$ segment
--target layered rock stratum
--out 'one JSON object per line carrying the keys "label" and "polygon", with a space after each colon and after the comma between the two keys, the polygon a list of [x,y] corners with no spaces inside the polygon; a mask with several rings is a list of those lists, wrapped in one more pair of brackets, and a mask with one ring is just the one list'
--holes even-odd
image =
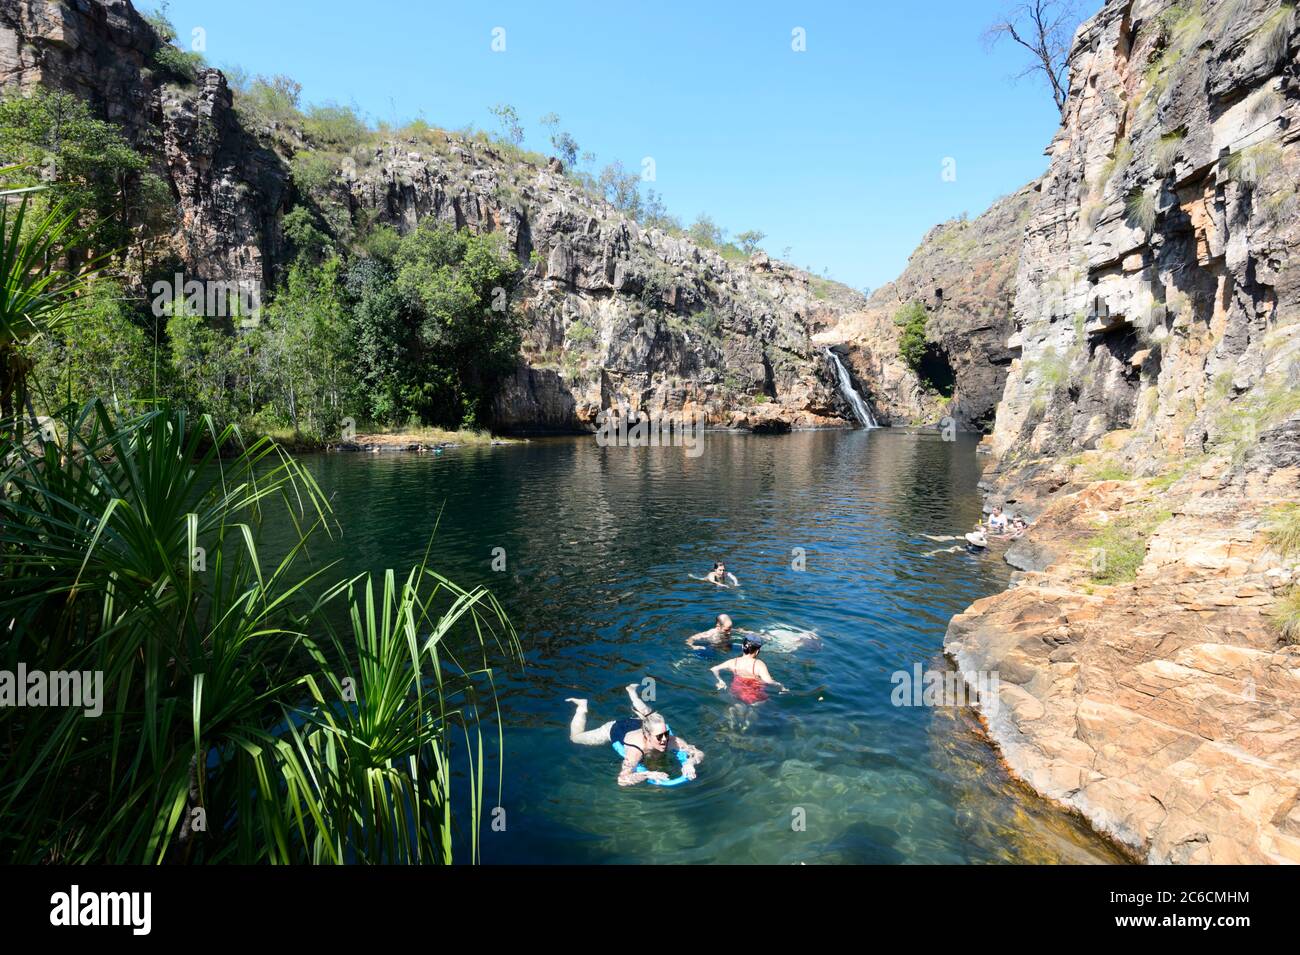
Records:
{"label": "layered rock stratum", "polygon": [[1266,530],[1300,495],[1300,235],[1296,189],[1300,176],[1300,79],[1295,68],[1300,31],[1293,5],[1257,0],[1170,3],[1163,0],[1112,0],[1076,34],[1069,62],[1070,94],[1047,173],[1029,213],[1016,277],[1012,360],[997,413],[986,485],[990,499],[1038,519],[1027,538],[1009,548],[1007,558],[1023,570],[1009,591],[980,601],[951,622],[945,646],[960,668],[1000,672],[999,706],[982,703],[991,732],[1013,772],[1152,862],[1300,862],[1300,648],[1285,644],[1271,615],[1297,582],[1296,558],[1279,553]]}

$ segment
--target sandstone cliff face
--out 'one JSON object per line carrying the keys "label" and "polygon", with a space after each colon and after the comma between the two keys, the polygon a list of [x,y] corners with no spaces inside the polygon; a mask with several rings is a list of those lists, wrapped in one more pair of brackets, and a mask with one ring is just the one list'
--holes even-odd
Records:
{"label": "sandstone cliff face", "polygon": [[[947,648],[962,666],[1002,671],[1001,705],[988,722],[1010,765],[1043,793],[1073,806],[1153,862],[1300,861],[1300,660],[1270,623],[1270,612],[1298,578],[1295,563],[1270,550],[1263,530],[1278,505],[1300,498],[1300,229],[1295,188],[1300,175],[1300,90],[1295,65],[1299,29],[1293,7],[1257,0],[1172,4],[1158,0],[1112,0],[1078,32],[1070,60],[1070,98],[1026,232],[1016,281],[1012,361],[992,438],[994,460],[986,485],[992,499],[1039,518],[1027,539],[1010,547],[1007,558],[1027,571],[1009,592],[979,602],[950,624]],[[1134,574],[1110,575],[1106,562],[1132,558]]]}
{"label": "sandstone cliff face", "polygon": [[[1033,183],[998,201],[975,220],[955,220],[932,228],[912,255],[900,278],[874,291],[864,309],[846,315],[835,327],[819,333],[815,340],[834,345],[847,356],[853,375],[883,423],[930,424],[950,415],[959,430],[990,431],[1014,352],[1007,344],[1015,328],[1012,313],[1019,246],[1038,183]],[[926,334],[935,376],[948,395],[924,384],[899,356],[900,330],[893,319],[903,305],[919,301],[927,310]]]}
{"label": "sandstone cliff face", "polygon": [[171,245],[196,278],[271,283],[275,264],[285,253],[278,222],[293,192],[286,163],[272,150],[241,127],[224,77],[218,70],[202,70],[194,87],[166,83],[150,65],[161,41],[127,0],[83,0],[77,3],[46,0],[1,0],[0,5],[0,89],[29,89],[37,84],[71,92],[88,101],[105,118],[121,126],[128,138],[153,158],[156,170],[171,184],[176,201],[176,227]]}
{"label": "sandstone cliff face", "polygon": [[811,331],[860,303],[861,295],[758,254],[745,262],[728,259],[681,236],[642,226],[568,180],[556,163],[540,168],[513,160],[491,144],[456,137],[432,144],[415,140],[384,144],[345,171],[348,203],[353,214],[407,228],[427,218],[461,227],[502,233],[526,271],[518,303],[529,319],[523,363],[496,399],[496,416],[510,429],[594,429],[596,414],[613,405],[624,405],[634,412],[704,414],[710,425],[750,428],[776,420],[795,427],[844,426],[844,409]]}
{"label": "sandstone cliff face", "polygon": [[[746,428],[846,426],[852,419],[811,333],[861,304],[861,295],[758,254],[750,261],[734,261],[681,237],[640,226],[565,178],[557,162],[534,164],[480,141],[452,136],[436,141],[388,140],[346,158],[331,191],[345,215],[331,222],[343,244],[360,223],[386,222],[405,230],[427,218],[478,231],[501,231],[526,269],[517,304],[529,321],[522,363],[500,391],[493,408],[498,426],[510,430],[590,430],[600,409],[622,404],[637,412],[702,412],[711,425]],[[303,200],[289,172],[296,141],[291,130],[247,130],[236,112],[223,74],[202,68],[194,85],[167,82],[150,66],[160,41],[127,0],[3,0],[0,4],[0,88],[29,88],[37,83],[75,92],[89,101],[151,156],[176,197],[177,227],[170,243],[192,277],[258,281],[270,289],[287,254],[280,219],[295,203]]]}

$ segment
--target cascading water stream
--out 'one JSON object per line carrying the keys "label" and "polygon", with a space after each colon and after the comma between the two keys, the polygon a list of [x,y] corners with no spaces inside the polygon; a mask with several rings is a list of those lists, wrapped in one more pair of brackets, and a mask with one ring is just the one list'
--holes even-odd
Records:
{"label": "cascading water stream", "polygon": [[851,378],[847,369],[838,355],[830,348],[826,348],[825,353],[836,375],[841,394],[849,404],[855,416],[865,429],[873,429],[879,427],[869,408],[853,386]]}

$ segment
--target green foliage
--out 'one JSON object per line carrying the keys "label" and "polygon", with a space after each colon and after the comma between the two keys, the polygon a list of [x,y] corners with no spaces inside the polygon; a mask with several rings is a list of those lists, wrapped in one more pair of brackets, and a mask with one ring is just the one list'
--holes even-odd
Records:
{"label": "green foliage", "polygon": [[189,51],[183,51],[170,44],[162,44],[152,54],[152,63],[155,69],[166,77],[188,84],[194,84],[198,70],[207,65],[201,53]]}
{"label": "green foliage", "polygon": [[[0,859],[10,863],[409,863],[477,860],[483,795],[480,706],[495,706],[489,654],[517,660],[519,643],[500,605],[482,588],[467,591],[421,564],[402,577],[387,571],[378,590],[368,575],[322,587],[319,573],[299,567],[309,536],[330,517],[324,497],[303,468],[266,439],[247,444],[236,430],[165,409],[126,421],[93,404],[60,417],[54,435],[37,450],[23,443],[0,445],[0,528],[0,615],[5,619],[8,660],[38,660],[51,671],[102,673],[102,716],[60,706],[0,707]],[[302,529],[279,565],[265,565],[257,547],[263,520],[272,510],[284,526]],[[465,742],[467,775],[450,770],[457,739]],[[466,827],[452,821],[463,799]]]}
{"label": "green foliage", "polygon": [[1215,428],[1218,434],[1214,442],[1217,447],[1228,452],[1234,466],[1239,466],[1258,443],[1260,435],[1264,429],[1300,411],[1300,393],[1287,387],[1284,382],[1266,386],[1258,386],[1241,399],[1228,403],[1216,417]]}
{"label": "green foliage", "polygon": [[1091,577],[1097,583],[1114,584],[1133,580],[1145,557],[1148,540],[1157,528],[1173,515],[1168,510],[1146,511],[1117,518],[1099,529],[1086,545],[1092,566]]}
{"label": "green foliage", "polygon": [[736,237],[736,242],[740,247],[746,256],[751,255],[758,250],[760,244],[767,235],[759,230],[749,230],[739,233]]}
{"label": "green foliage", "polygon": [[37,87],[26,97],[15,92],[0,99],[0,164],[21,164],[23,168],[8,171],[12,185],[48,187],[32,200],[39,209],[59,204],[78,209],[80,222],[90,230],[85,245],[100,252],[122,250],[131,243],[136,226],[159,228],[168,221],[173,206],[169,190],[157,176],[147,171],[147,161],[128,143],[118,127],[93,117],[87,104],[71,94]]}
{"label": "green foliage", "polygon": [[37,405],[46,408],[58,407],[66,402],[80,406],[100,395],[117,411],[143,411],[152,392],[152,342],[137,312],[126,299],[125,289],[117,282],[104,278],[99,278],[90,283],[80,301],[75,327],[66,327],[37,351],[34,373]]}
{"label": "green foliage", "polygon": [[1134,189],[1127,198],[1125,208],[1126,218],[1130,225],[1149,233],[1154,227],[1157,216],[1157,198],[1154,189]]}
{"label": "green foliage", "polygon": [[1270,547],[1284,557],[1300,554],[1300,504],[1291,503],[1275,507],[1269,514],[1266,529],[1266,538]]}
{"label": "green foliage", "polygon": [[625,171],[621,161],[616,160],[603,168],[597,182],[598,187],[603,197],[617,209],[635,219],[639,217],[642,201],[639,190],[640,179],[637,175]]}
{"label": "green foliage", "polygon": [[396,303],[381,295],[381,306],[398,327],[390,330],[405,347],[398,412],[416,416],[423,423],[455,427],[476,427],[486,419],[490,397],[501,378],[513,370],[522,339],[521,320],[509,299],[518,280],[518,264],[497,233],[483,236],[426,223],[401,239],[390,269],[394,290],[401,298]]}
{"label": "green foliage", "polygon": [[304,119],[299,109],[301,85],[287,76],[278,75],[271,77],[259,76],[248,84],[247,90],[235,96],[235,106],[247,124],[253,127],[263,127],[271,125],[282,127],[299,127]]}
{"label": "green foliage", "polygon": [[1133,154],[1132,147],[1128,140],[1122,140],[1117,144],[1114,152],[1100,170],[1095,186],[1095,191],[1100,192],[1104,190],[1105,185],[1117,176],[1123,174],[1131,162]]}
{"label": "green foliage", "polygon": [[372,229],[363,241],[363,248],[370,257],[390,262],[396,255],[401,241],[401,235],[393,226],[382,224]]}
{"label": "green foliage", "polygon": [[332,243],[318,215],[309,206],[297,205],[285,215],[282,224],[283,232],[297,251],[298,260],[313,263],[318,263],[324,260],[332,248]]}
{"label": "green foliage", "polygon": [[714,249],[721,247],[726,241],[727,230],[720,227],[706,214],[700,213],[687,232],[692,240],[704,247]]}
{"label": "green foliage", "polygon": [[596,332],[594,328],[579,319],[573,323],[569,328],[566,335],[568,341],[575,345],[581,346],[589,343],[594,340],[596,336]]}
{"label": "green foliage", "polygon": [[560,119],[558,115],[552,112],[541,118],[541,124],[550,130],[550,143],[568,171],[577,165],[580,149],[579,144],[569,132],[560,129]]}
{"label": "green foliage", "polygon": [[1156,173],[1161,176],[1167,176],[1173,171],[1181,145],[1185,137],[1185,133],[1181,131],[1175,131],[1162,136],[1153,149],[1153,160]]}
{"label": "green foliage", "polygon": [[1278,604],[1274,611],[1272,619],[1284,642],[1291,645],[1300,644],[1300,588],[1293,588]]}
{"label": "green foliage", "polygon": [[239,422],[255,410],[247,398],[245,379],[249,372],[246,354],[229,329],[199,314],[192,314],[179,302],[171,311],[166,323],[173,391],[180,406],[194,414],[205,413],[222,423]]}
{"label": "green foliage", "polygon": [[302,122],[304,135],[313,142],[329,149],[340,150],[349,148],[362,142],[369,132],[367,126],[350,107],[334,105],[311,106]]}
{"label": "green foliage", "polygon": [[310,149],[303,149],[294,154],[290,164],[291,174],[295,184],[303,193],[317,197],[321,196],[333,185],[338,182],[341,164],[341,157],[333,153]]}
{"label": "green foliage", "polygon": [[[26,353],[33,340],[63,332],[76,319],[80,304],[79,297],[92,273],[81,266],[62,267],[62,261],[73,259],[81,238],[72,231],[78,210],[59,205],[28,220],[28,195],[24,195],[14,209],[7,198],[0,198],[0,430],[7,433],[16,413],[26,402],[26,383],[31,362]],[[22,426],[14,421],[18,433]]]}
{"label": "green foliage", "polygon": [[1228,179],[1239,184],[1252,187],[1257,185],[1266,178],[1277,166],[1281,158],[1281,148],[1276,142],[1262,142],[1229,154],[1223,161],[1224,172]]}
{"label": "green foliage", "polygon": [[261,412],[289,425],[294,432],[325,440],[339,434],[341,420],[345,415],[345,399],[352,389],[350,351],[352,344],[339,285],[342,264],[335,258],[316,270],[300,264],[292,268],[285,283],[262,312],[257,353],[260,375],[268,399]]}
{"label": "green foliage", "polygon": [[894,321],[901,329],[899,349],[900,355],[913,372],[918,373],[925,354],[927,344],[925,332],[928,315],[923,304],[917,301],[911,301],[895,314]]}
{"label": "green foliage", "polygon": [[1090,481],[1127,481],[1132,479],[1131,473],[1120,464],[1113,462],[1103,462],[1089,472],[1088,477]]}
{"label": "green foliage", "polygon": [[1283,2],[1264,20],[1252,35],[1249,49],[1263,58],[1267,63],[1274,64],[1283,59],[1288,52],[1290,37],[1295,25],[1296,7],[1295,2]]}
{"label": "green foliage", "polygon": [[524,132],[517,112],[513,106],[503,103],[498,103],[488,110],[496,119],[500,128],[502,141],[517,147],[522,144],[524,137]]}
{"label": "green foliage", "polygon": [[165,76],[191,85],[195,80],[198,69],[207,65],[201,53],[181,50],[176,44],[178,32],[166,14],[166,3],[161,8],[149,14],[145,18],[159,38],[160,44],[153,52],[151,60],[153,67]]}

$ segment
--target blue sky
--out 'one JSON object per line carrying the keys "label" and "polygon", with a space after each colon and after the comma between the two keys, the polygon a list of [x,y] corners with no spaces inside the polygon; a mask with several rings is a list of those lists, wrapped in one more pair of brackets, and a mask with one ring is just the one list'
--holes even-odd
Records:
{"label": "blue sky", "polygon": [[[995,0],[937,0],[921,5],[873,0],[827,3],[707,0],[642,3],[452,3],[395,0],[172,0],[167,10],[185,47],[195,26],[205,30],[207,60],[217,66],[239,65],[252,74],[287,74],[302,84],[304,103],[347,103],[369,118],[402,122],[418,116],[437,126],[495,128],[489,108],[500,101],[516,106],[527,132],[526,146],[550,152],[538,119],[552,110],[599,166],[616,158],[635,171],[653,156],[657,188],[672,211],[688,223],[702,211],[733,233],[755,228],[767,233],[765,248],[856,287],[876,287],[896,276],[927,229],[964,211],[972,217],[1045,170],[1043,151],[1057,128],[1056,108],[1038,78],[1011,79],[1025,65],[1017,48],[986,50],[979,37],[1003,5]],[[505,28],[505,52],[491,50],[493,28]],[[792,29],[805,30],[806,51],[792,50]],[[944,159],[955,159],[956,181],[943,181]],[[140,10],[153,10],[155,2],[136,0]]]}

